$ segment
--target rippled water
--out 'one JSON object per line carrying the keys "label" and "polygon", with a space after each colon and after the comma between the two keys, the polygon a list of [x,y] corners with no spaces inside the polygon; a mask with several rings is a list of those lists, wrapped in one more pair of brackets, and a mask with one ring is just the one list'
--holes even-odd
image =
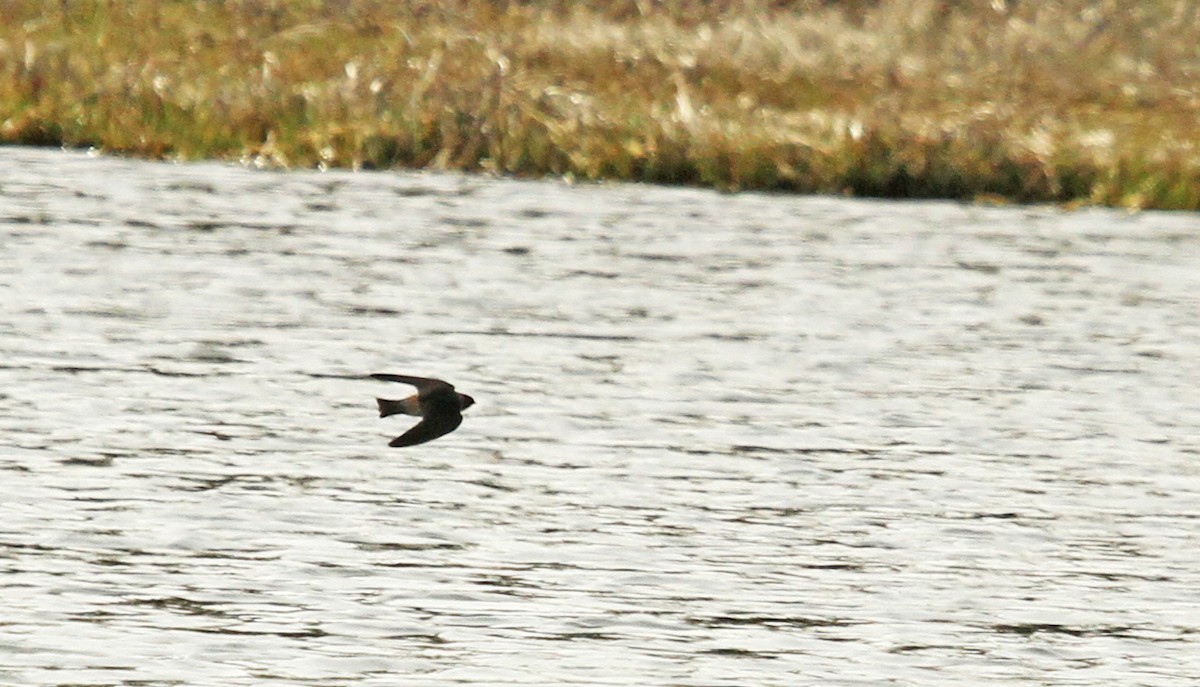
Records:
{"label": "rippled water", "polygon": [[[1200,680],[1200,269],[1200,218],[1193,214],[1142,214],[742,195],[635,186],[583,187],[444,175],[258,172],[229,166],[160,164],[0,147],[0,684],[77,685],[1182,685]],[[372,398],[410,392],[362,377],[380,371],[445,377],[478,401],[456,433],[400,451],[385,444],[412,420],[376,417]]]}

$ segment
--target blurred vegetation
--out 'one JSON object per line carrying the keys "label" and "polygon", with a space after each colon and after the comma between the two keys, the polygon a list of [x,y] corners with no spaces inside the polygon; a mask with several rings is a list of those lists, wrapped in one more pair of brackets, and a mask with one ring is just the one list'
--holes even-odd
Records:
{"label": "blurred vegetation", "polygon": [[269,166],[424,167],[771,190],[917,198],[930,197],[1200,209],[1200,4],[1184,0],[795,0],[623,0],[579,2],[562,0],[9,0],[0,4],[0,143],[81,146],[156,158],[232,158]]}

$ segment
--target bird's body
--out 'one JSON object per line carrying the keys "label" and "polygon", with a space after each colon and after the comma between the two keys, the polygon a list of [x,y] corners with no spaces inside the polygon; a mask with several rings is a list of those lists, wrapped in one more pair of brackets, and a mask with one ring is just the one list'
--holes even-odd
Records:
{"label": "bird's body", "polygon": [[453,385],[438,379],[388,374],[371,374],[372,379],[408,384],[417,388],[417,394],[399,400],[377,399],[380,417],[401,414],[423,417],[422,421],[388,444],[393,447],[402,447],[420,444],[450,433],[462,423],[462,411],[474,404],[474,399],[467,395],[455,392]]}

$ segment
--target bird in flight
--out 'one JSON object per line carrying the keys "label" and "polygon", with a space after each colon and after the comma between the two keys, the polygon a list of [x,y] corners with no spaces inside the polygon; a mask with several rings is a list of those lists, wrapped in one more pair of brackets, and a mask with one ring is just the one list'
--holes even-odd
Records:
{"label": "bird in flight", "polygon": [[449,433],[456,429],[462,422],[462,411],[474,404],[474,399],[467,395],[455,392],[453,385],[438,379],[378,373],[370,376],[375,379],[412,385],[417,388],[417,393],[401,400],[376,399],[381,417],[399,414],[423,417],[421,421],[403,434],[389,442],[390,447],[405,447],[424,443]]}

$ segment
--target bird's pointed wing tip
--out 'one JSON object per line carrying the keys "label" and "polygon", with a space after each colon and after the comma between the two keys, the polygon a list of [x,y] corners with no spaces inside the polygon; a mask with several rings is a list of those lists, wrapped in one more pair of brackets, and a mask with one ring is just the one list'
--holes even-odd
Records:
{"label": "bird's pointed wing tip", "polygon": [[445,386],[454,389],[453,385],[440,379],[415,376],[384,373],[375,373],[370,375],[371,378],[383,381],[403,383],[411,385],[421,389],[438,386]]}

